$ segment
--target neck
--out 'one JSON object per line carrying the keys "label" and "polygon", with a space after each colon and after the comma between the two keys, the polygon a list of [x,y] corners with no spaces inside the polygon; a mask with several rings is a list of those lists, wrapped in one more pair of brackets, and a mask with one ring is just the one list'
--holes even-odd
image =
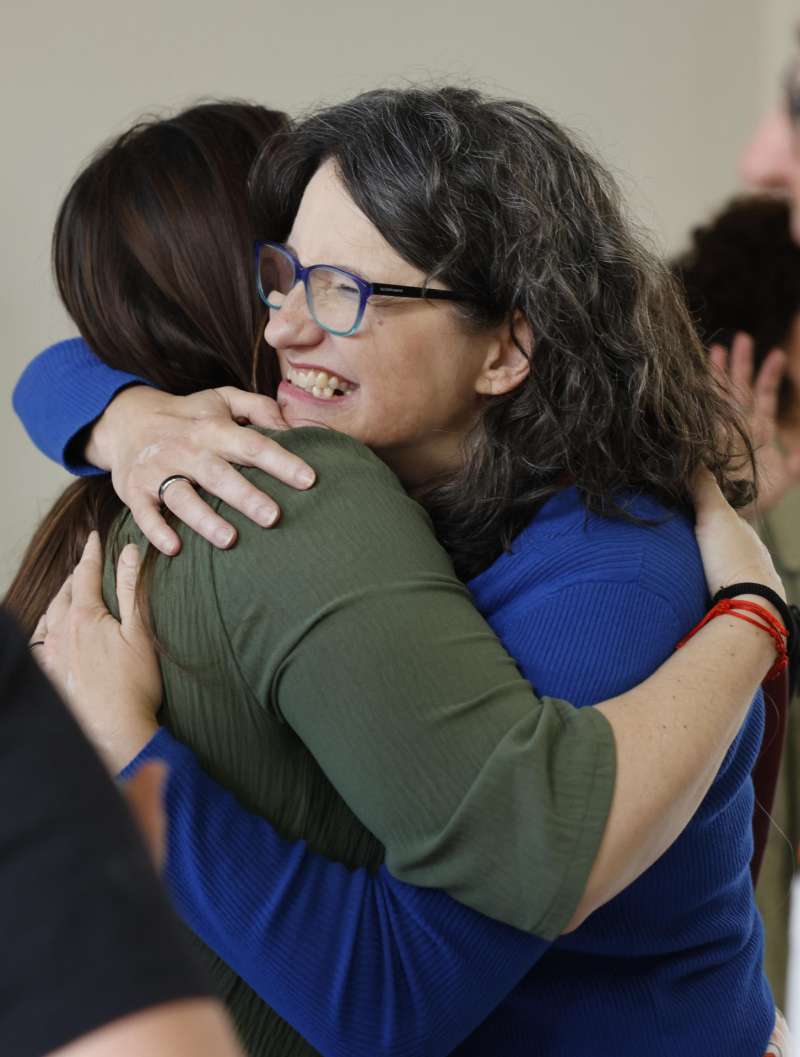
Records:
{"label": "neck", "polygon": [[437,480],[451,475],[457,472],[464,462],[464,455],[461,438],[454,435],[437,437],[436,444],[427,447],[418,445],[405,447],[373,448],[374,452],[393,470],[411,497],[416,497]]}

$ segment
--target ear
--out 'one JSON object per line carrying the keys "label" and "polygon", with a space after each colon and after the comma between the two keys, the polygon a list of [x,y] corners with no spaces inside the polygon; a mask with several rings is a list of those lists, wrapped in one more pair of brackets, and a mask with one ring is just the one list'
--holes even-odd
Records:
{"label": "ear", "polygon": [[513,328],[508,324],[503,325],[492,340],[480,373],[475,381],[475,389],[480,395],[494,396],[503,395],[514,390],[524,382],[530,373],[534,343],[532,330],[528,321],[518,312],[514,317]]}

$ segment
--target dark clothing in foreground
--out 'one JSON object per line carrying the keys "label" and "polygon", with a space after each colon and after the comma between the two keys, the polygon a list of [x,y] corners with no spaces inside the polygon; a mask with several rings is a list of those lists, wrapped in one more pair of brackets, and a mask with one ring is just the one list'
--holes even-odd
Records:
{"label": "dark clothing in foreground", "polygon": [[3,954],[0,960],[0,1053],[7,1057],[39,1057],[119,1018],[168,1001],[207,995],[208,987],[188,949],[183,929],[169,906],[125,804],[95,753],[31,656],[26,642],[9,616],[0,609],[0,915]]}

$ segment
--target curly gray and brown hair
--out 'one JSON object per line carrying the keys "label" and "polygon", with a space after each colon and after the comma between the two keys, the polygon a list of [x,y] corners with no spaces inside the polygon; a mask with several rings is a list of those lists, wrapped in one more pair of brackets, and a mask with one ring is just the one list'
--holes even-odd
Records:
{"label": "curly gray and brown hair", "polygon": [[255,210],[286,236],[308,181],[322,162],[332,158],[351,197],[397,252],[428,275],[475,297],[475,304],[454,307],[471,327],[526,320],[534,336],[531,376],[511,394],[488,398],[469,440],[463,467],[450,477],[432,482],[420,495],[462,578],[476,574],[506,549],[547,497],[569,482],[577,486],[591,511],[625,516],[624,491],[645,490],[671,506],[687,506],[689,481],[699,466],[709,465],[734,501],[745,499],[733,478],[738,452],[750,452],[742,425],[713,381],[681,296],[667,270],[636,236],[622,209],[619,191],[611,175],[558,124],[530,104],[487,98],[476,91],[449,87],[373,91],[310,115],[273,139],[250,178]]}

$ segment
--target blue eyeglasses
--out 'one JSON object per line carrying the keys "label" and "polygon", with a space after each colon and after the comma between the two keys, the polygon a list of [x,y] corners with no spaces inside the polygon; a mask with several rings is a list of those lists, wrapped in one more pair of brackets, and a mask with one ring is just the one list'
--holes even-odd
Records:
{"label": "blue eyeglasses", "polygon": [[349,336],[355,333],[362,322],[368,299],[374,295],[435,300],[462,301],[473,300],[467,295],[445,290],[368,282],[359,276],[336,266],[319,264],[303,267],[291,251],[282,244],[269,241],[262,241],[255,244],[257,284],[260,297],[264,304],[275,311],[282,307],[288,294],[299,281],[304,284],[307,303],[312,317],[322,328],[337,336]]}

